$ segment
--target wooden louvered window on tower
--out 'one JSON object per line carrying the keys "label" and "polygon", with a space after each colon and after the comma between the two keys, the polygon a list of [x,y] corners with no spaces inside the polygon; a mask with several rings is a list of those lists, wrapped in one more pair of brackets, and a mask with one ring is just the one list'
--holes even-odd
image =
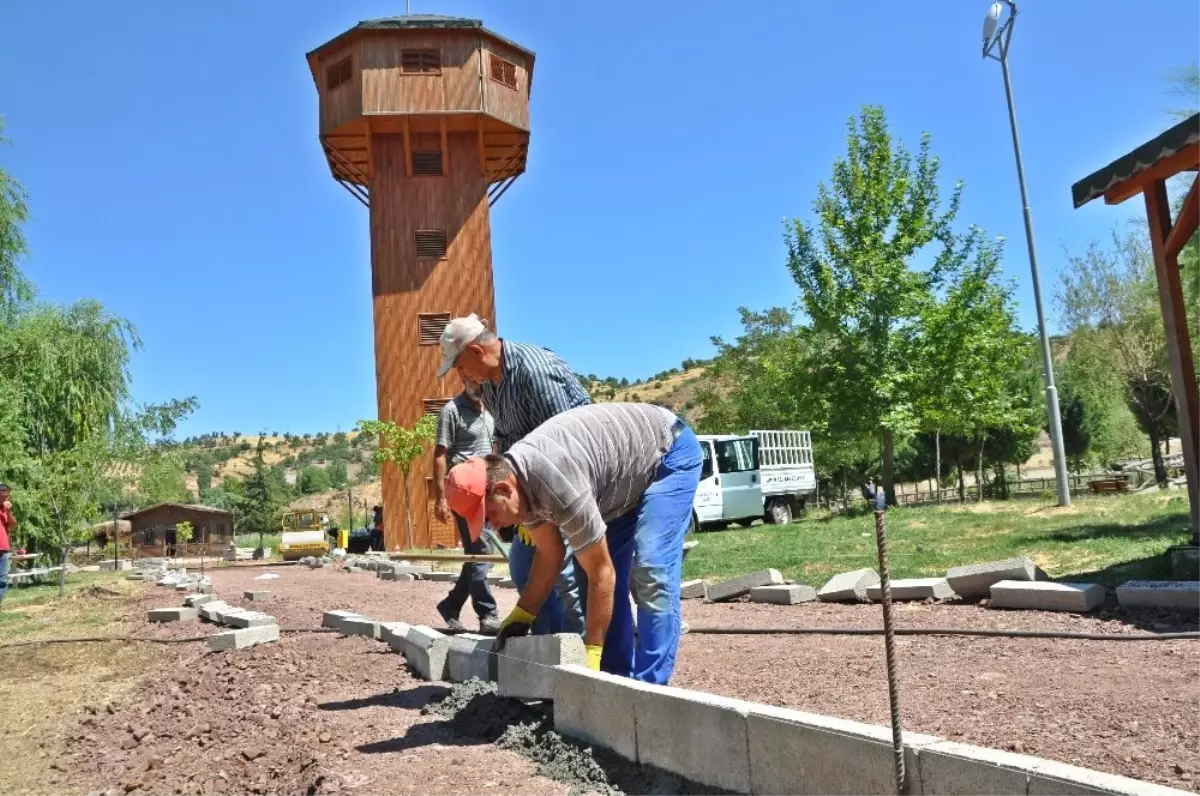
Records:
{"label": "wooden louvered window on tower", "polygon": [[443,165],[442,152],[438,150],[414,150],[411,155],[412,164],[412,175],[417,176],[443,176]]}
{"label": "wooden louvered window on tower", "polygon": [[415,235],[416,250],[418,259],[441,259],[446,257],[447,247],[447,239],[445,230],[416,230]]}
{"label": "wooden louvered window on tower", "polygon": [[492,80],[514,90],[517,88],[516,68],[515,64],[499,56],[494,53],[490,53],[490,76]]}
{"label": "wooden louvered window on tower", "polygon": [[401,50],[401,72],[407,74],[441,74],[440,51],[436,49],[406,49]]}
{"label": "wooden louvered window on tower", "polygon": [[352,76],[352,61],[351,57],[347,56],[327,68],[327,90],[333,90],[350,81]]}
{"label": "wooden louvered window on tower", "polygon": [[418,317],[419,331],[419,344],[423,346],[439,344],[442,333],[451,320],[451,313],[419,313]]}
{"label": "wooden louvered window on tower", "polygon": [[447,398],[427,398],[422,400],[423,407],[425,415],[435,415],[439,414],[441,410],[451,399]]}

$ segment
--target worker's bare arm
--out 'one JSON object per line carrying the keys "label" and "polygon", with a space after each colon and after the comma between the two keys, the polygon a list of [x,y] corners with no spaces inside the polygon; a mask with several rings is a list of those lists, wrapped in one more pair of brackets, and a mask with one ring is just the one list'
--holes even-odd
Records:
{"label": "worker's bare arm", "polygon": [[447,523],[450,519],[449,512],[444,495],[444,483],[448,467],[447,447],[439,445],[434,448],[433,459],[433,481],[435,514],[440,521]]}
{"label": "worker's bare arm", "polygon": [[542,523],[535,526],[526,526],[534,542],[535,552],[528,580],[519,602],[519,606],[534,616],[538,614],[543,604],[553,589],[565,559],[565,546],[557,526],[549,523]]}
{"label": "worker's bare arm", "polygon": [[603,646],[611,620],[614,604],[615,582],[615,572],[607,547],[606,539],[602,538],[575,552],[575,562],[583,569],[587,576],[587,605],[586,628],[584,640],[586,645],[598,647]]}

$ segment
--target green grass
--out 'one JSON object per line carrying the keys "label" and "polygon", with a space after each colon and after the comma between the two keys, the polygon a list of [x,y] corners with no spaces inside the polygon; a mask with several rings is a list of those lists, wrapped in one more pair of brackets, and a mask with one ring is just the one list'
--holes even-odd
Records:
{"label": "green grass", "polygon": [[[236,547],[244,547],[257,548],[259,544],[259,535],[256,533],[238,535],[235,540]],[[266,550],[271,551],[277,548],[281,540],[282,533],[277,534],[264,534],[262,538],[262,544]]]}
{"label": "green grass", "polygon": [[[1176,492],[1143,495],[1079,497],[1071,508],[1059,509],[1048,502],[1018,501],[889,510],[887,520],[890,571],[894,578],[941,576],[953,566],[1027,555],[1054,578],[1072,577],[1112,585],[1131,579],[1170,578],[1165,549],[1189,539],[1186,495]],[[769,567],[779,569],[787,577],[819,588],[833,574],[865,567],[878,568],[873,513],[810,512],[802,521],[784,526],[760,526],[694,534],[700,544],[687,555],[684,578],[722,579]]]}
{"label": "green grass", "polygon": [[109,597],[114,592],[125,593],[129,591],[124,572],[80,572],[66,576],[63,598],[59,599],[57,579],[44,584],[15,587],[10,584],[0,614],[0,639],[8,640],[45,630],[76,632],[103,626],[113,620],[110,606],[94,603],[93,596],[97,594],[93,589],[104,589],[99,593]]}

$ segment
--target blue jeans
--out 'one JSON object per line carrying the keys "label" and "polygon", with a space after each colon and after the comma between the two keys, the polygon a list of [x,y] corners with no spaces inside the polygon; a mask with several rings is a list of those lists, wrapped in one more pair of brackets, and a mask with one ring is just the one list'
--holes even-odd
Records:
{"label": "blue jeans", "polygon": [[8,575],[11,558],[9,551],[4,551],[0,553],[0,603],[4,599],[8,585]]}
{"label": "blue jeans", "polygon": [[[684,543],[692,512],[703,460],[700,445],[691,429],[684,424],[674,444],[659,463],[655,479],[643,494],[638,507],[607,524],[606,539],[616,576],[612,615],[601,661],[602,671],[654,684],[666,684],[672,675],[681,634],[681,611],[680,590]],[[635,643],[631,605],[627,595],[631,582],[637,609],[637,634]],[[580,592],[586,599],[586,575],[579,570]]]}
{"label": "blue jeans", "polygon": [[[547,597],[531,628],[531,633],[537,635],[561,633],[574,633],[582,635],[585,629],[580,588],[576,580],[576,570],[573,559],[568,555],[554,589]],[[534,547],[523,542],[518,536],[514,536],[509,552],[509,564],[510,574],[519,592],[524,592],[533,563]]]}

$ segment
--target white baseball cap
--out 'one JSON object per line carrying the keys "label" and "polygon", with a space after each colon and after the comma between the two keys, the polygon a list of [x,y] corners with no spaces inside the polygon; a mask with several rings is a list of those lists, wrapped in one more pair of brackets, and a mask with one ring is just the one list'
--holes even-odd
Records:
{"label": "white baseball cap", "polygon": [[453,367],[457,358],[467,346],[487,330],[486,322],[478,318],[477,314],[473,313],[466,317],[455,318],[449,322],[443,331],[440,340],[440,344],[443,360],[438,373],[439,378],[444,377],[449,370]]}

